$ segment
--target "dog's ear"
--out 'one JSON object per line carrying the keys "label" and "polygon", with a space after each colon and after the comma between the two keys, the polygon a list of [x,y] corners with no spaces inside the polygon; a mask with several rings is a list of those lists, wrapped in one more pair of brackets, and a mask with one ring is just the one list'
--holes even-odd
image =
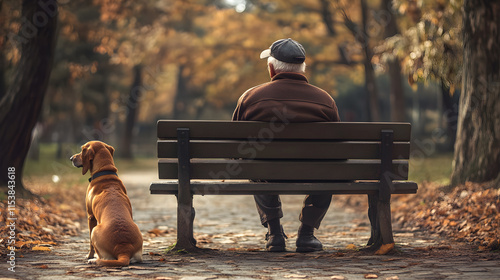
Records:
{"label": "dog's ear", "polygon": [[115,149],[111,146],[107,144],[104,144],[107,149],[108,149],[111,154],[111,156],[113,156]]}
{"label": "dog's ear", "polygon": [[90,169],[91,171],[91,162],[94,158],[95,153],[91,145],[87,145],[83,147],[82,148],[82,165],[83,163],[82,175],[85,175],[89,170]]}

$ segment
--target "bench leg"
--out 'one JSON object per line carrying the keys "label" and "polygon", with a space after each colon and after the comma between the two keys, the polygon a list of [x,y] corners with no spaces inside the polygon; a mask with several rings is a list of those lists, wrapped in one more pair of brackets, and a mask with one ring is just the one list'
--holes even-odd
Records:
{"label": "bench leg", "polygon": [[394,248],[394,242],[392,228],[391,218],[390,201],[384,201],[380,200],[378,195],[368,195],[369,208],[368,213],[369,218],[371,225],[371,236],[369,240],[367,245],[371,246],[370,248],[377,252],[374,254],[386,254]]}
{"label": "bench leg", "polygon": [[378,221],[378,213],[377,209],[378,203],[378,195],[368,195],[368,206],[369,204],[368,212],[368,216],[370,221],[371,227],[371,235],[367,245],[372,247],[373,248],[381,246],[380,231]]}
{"label": "bench leg", "polygon": [[193,209],[192,205],[192,195],[188,203],[181,203],[181,201],[178,201],[177,217],[177,242],[173,250],[177,251],[179,250],[192,251],[197,249],[196,245],[196,241],[193,236],[193,223],[195,215],[194,207]]}
{"label": "bench leg", "polygon": [[394,248],[394,242],[392,230],[390,204],[392,189],[392,180],[394,176],[392,172],[393,156],[393,146],[394,132],[391,130],[381,130],[381,144],[380,148],[381,158],[381,171],[379,192],[375,195],[369,196],[370,207],[372,210],[370,220],[375,220],[372,224],[372,247],[376,249],[375,255],[382,255],[387,253]]}
{"label": "bench leg", "polygon": [[193,236],[193,224],[194,218],[193,197],[190,186],[190,173],[189,132],[189,128],[177,128],[178,148],[178,180],[179,178],[177,201],[178,201],[177,218],[177,243],[173,250],[181,250],[192,251],[196,249],[196,242]]}
{"label": "bench leg", "polygon": [[394,248],[394,241],[392,229],[391,216],[390,202],[386,202],[379,200],[377,208],[378,208],[378,221],[380,228],[380,232],[382,244],[377,250],[374,254],[382,255],[386,254]]}

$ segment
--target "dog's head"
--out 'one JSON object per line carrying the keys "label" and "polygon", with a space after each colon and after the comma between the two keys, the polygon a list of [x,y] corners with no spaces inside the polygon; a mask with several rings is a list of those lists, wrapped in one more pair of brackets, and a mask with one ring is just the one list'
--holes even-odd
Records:
{"label": "dog's head", "polygon": [[91,141],[84,144],[81,148],[83,149],[80,153],[73,155],[70,159],[75,167],[82,167],[82,175],[84,175],[90,170],[91,174],[93,170],[93,161],[97,154],[102,154],[109,155],[109,160],[113,163],[112,159],[114,152],[114,148],[106,143],[98,141]]}

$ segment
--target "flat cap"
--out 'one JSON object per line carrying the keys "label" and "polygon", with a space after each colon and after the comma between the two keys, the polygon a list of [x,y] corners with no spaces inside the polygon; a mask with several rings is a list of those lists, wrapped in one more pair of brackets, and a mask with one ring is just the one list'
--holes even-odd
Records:
{"label": "flat cap", "polygon": [[298,64],[302,64],[305,60],[305,50],[301,44],[289,38],[287,39],[281,39],[275,42],[267,49],[261,52],[260,57],[262,59],[271,56],[280,61],[288,63]]}

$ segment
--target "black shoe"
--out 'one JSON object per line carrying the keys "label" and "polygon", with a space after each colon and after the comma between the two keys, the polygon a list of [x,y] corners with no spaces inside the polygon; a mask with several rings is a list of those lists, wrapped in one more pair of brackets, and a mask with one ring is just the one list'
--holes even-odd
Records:
{"label": "black shoe", "polygon": [[266,240],[268,241],[266,245],[266,250],[270,252],[282,252],[286,251],[286,244],[285,239],[288,238],[285,234],[282,228],[281,227],[281,232],[275,233],[277,234],[272,234],[268,232],[266,235]]}
{"label": "black shoe", "polygon": [[277,235],[267,235],[266,238],[268,241],[266,245],[266,250],[270,252],[282,252],[286,251],[285,247],[286,247],[285,243],[285,239],[284,235],[280,234],[275,234]]}
{"label": "black shoe", "polygon": [[306,225],[301,225],[296,242],[296,251],[299,252],[310,252],[319,251],[323,250],[322,244],[314,235],[314,228]]}

